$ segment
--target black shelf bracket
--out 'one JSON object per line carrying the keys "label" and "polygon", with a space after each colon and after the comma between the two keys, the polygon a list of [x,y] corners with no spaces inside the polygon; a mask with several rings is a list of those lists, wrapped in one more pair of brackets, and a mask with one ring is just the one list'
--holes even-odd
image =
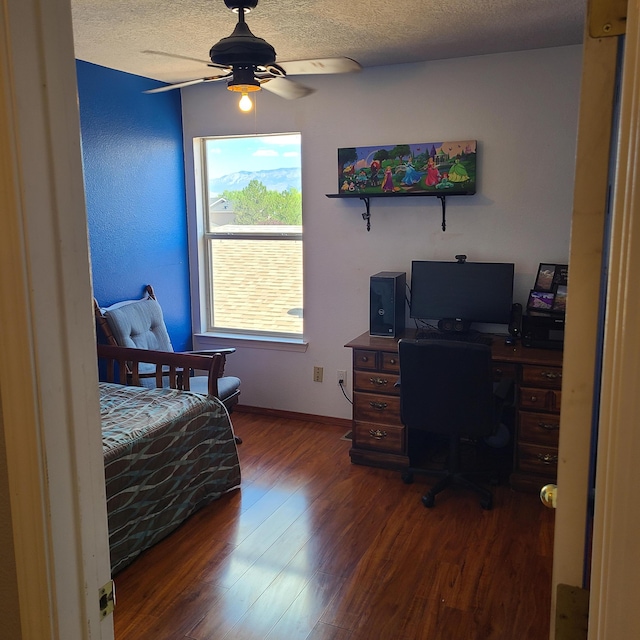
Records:
{"label": "black shelf bracket", "polygon": [[371,216],[370,211],[370,198],[366,196],[361,196],[360,199],[365,203],[366,211],[362,213],[362,217],[366,222],[366,228],[367,232],[370,232],[371,224],[370,220]]}
{"label": "black shelf bracket", "polygon": [[446,196],[444,195],[437,195],[438,199],[440,199],[442,207],[442,231],[445,232],[446,230]]}
{"label": "black shelf bracket", "polygon": [[441,224],[442,231],[446,232],[446,199],[447,195],[474,195],[475,191],[471,192],[437,193],[430,192],[428,193],[354,193],[325,194],[329,198],[358,198],[365,203],[366,211],[362,213],[362,217],[366,222],[366,229],[370,232],[371,224],[370,198],[381,197],[395,198],[404,196],[407,197],[421,196],[436,197],[440,200],[441,204],[442,217]]}

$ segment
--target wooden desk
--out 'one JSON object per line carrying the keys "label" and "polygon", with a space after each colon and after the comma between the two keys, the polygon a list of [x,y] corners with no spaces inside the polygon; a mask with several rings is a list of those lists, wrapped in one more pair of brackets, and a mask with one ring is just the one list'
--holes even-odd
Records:
{"label": "wooden desk", "polygon": [[[495,378],[512,377],[516,386],[516,420],[514,438],[514,458],[511,484],[515,489],[538,492],[544,484],[555,482],[557,471],[557,458],[562,371],[562,351],[504,345],[504,337],[496,336],[491,347]],[[403,470],[409,464],[406,431],[400,420],[400,390],[394,386],[399,376],[398,350],[397,345],[399,338],[415,338],[415,330],[407,330],[396,338],[376,337],[365,333],[344,345],[353,350],[353,424],[350,456],[353,463]]]}

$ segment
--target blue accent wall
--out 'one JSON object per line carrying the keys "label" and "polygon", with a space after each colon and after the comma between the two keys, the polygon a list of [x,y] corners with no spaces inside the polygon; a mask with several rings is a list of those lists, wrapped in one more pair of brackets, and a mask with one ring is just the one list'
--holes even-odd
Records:
{"label": "blue accent wall", "polygon": [[143,94],[144,90],[160,86],[159,82],[77,60],[77,72],[85,187],[94,294],[100,305],[105,306],[121,300],[141,297],[145,284],[152,284],[165,315],[165,319],[175,351],[191,348],[191,331],[184,165],[180,92],[176,90],[155,94]]}

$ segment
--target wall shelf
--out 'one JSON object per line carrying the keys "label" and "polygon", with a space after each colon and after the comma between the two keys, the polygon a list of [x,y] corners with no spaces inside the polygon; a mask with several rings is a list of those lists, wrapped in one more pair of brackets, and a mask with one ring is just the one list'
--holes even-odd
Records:
{"label": "wall shelf", "polygon": [[414,197],[436,197],[441,200],[442,210],[442,232],[446,231],[446,196],[470,195],[474,195],[475,192],[465,192],[457,191],[453,193],[432,193],[428,192],[422,193],[418,193],[414,192],[410,193],[406,192],[382,193],[359,193],[355,192],[332,194],[324,194],[329,198],[358,198],[365,203],[366,211],[361,214],[366,223],[367,232],[371,227],[370,198],[385,198]]}

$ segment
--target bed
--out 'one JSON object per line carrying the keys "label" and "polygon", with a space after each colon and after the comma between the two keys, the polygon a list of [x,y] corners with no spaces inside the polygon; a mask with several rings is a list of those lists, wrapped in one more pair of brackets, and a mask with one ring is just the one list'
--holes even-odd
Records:
{"label": "bed", "polygon": [[101,382],[99,386],[110,549],[112,575],[131,563],[140,553],[168,535],[194,512],[240,485],[241,475],[234,434],[227,410],[218,398],[170,388],[149,388]]}

